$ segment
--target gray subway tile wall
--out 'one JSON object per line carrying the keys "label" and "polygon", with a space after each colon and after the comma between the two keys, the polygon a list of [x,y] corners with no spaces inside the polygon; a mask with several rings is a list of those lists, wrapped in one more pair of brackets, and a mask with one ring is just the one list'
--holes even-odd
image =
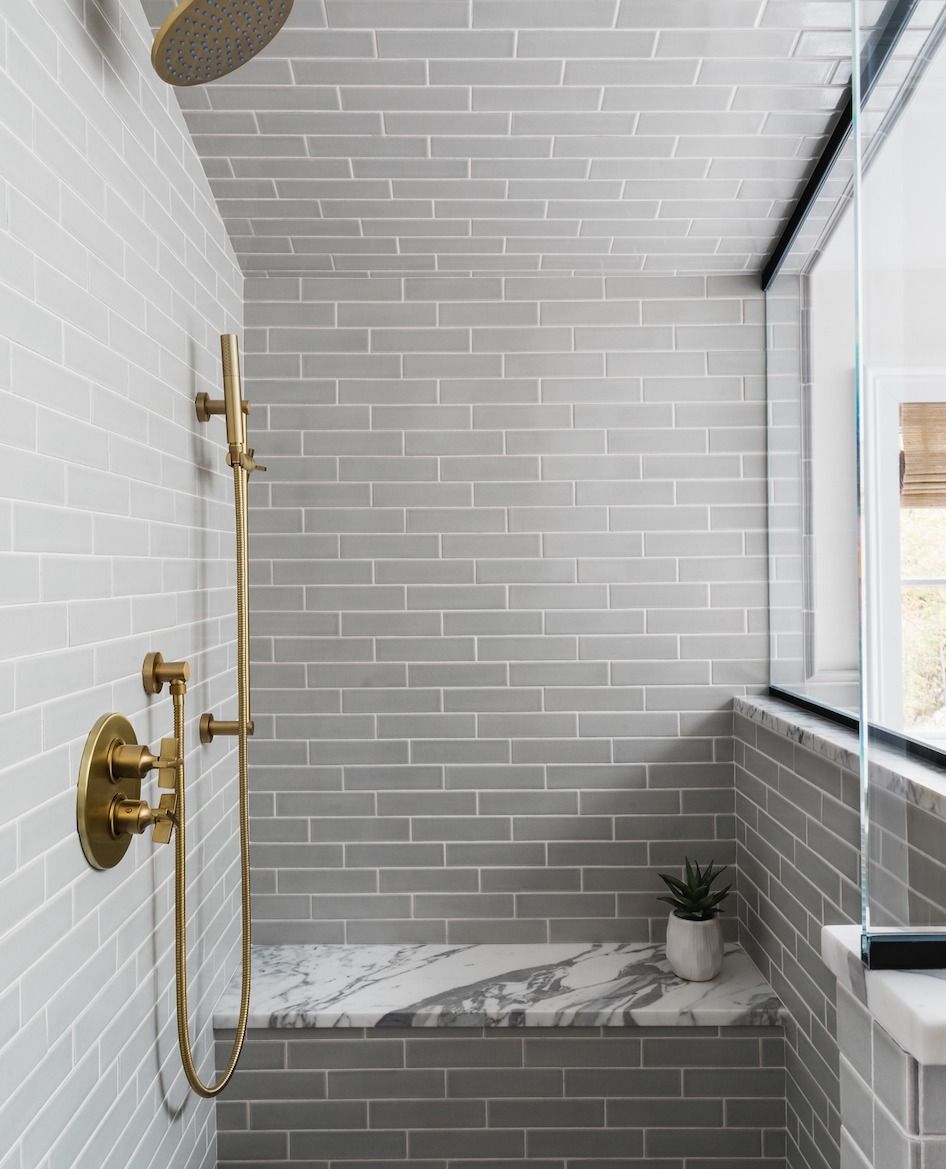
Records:
{"label": "gray subway tile wall", "polygon": [[258,940],[274,942],[581,940],[659,938],[664,924],[653,867],[680,864],[684,853],[734,860],[731,697],[765,684],[766,672],[761,298],[750,277],[438,276],[259,277],[247,279],[245,364],[256,448],[271,472],[252,487],[255,709],[253,832]]}
{"label": "gray subway tile wall", "polygon": [[[838,1031],[850,1045],[857,1032],[856,1020],[844,1022],[835,979],[820,959],[821,925],[861,921],[858,881],[860,783],[857,773],[737,713],[735,717],[737,862],[741,940],[792,1015],[786,1029],[789,1165],[795,1169],[837,1169],[852,1152],[841,1144]],[[946,855],[942,819],[933,811],[916,806],[876,780],[872,790],[871,861],[871,919],[878,926],[936,925],[946,913]],[[894,1108],[892,1090],[903,1086],[900,1072],[882,1075],[900,1050],[875,1026],[873,1074],[858,1074],[881,1095],[885,1109],[902,1117],[903,1109]],[[854,1046],[845,1051],[849,1063],[858,1064]],[[913,1162],[879,1158],[878,1166]],[[852,735],[851,760],[856,760],[856,744]]]}
{"label": "gray subway tile wall", "polygon": [[[244,1061],[226,1101],[219,1106],[219,1169],[238,1169],[256,1163],[276,1169],[355,1160],[377,1167],[420,1164],[431,1169],[529,1166],[535,1169],[595,1166],[685,1169],[785,1169],[784,1040],[780,1028],[644,1028],[576,1028],[566,1029],[449,1029],[418,1036],[417,1029],[335,1030],[289,1034],[275,1030],[250,1030]],[[225,1059],[231,1038],[218,1034],[218,1059]]]}
{"label": "gray subway tile wall", "polygon": [[[4,821],[0,1034],[4,1039],[1,1169],[179,1169],[340,1161],[560,1169],[633,1164],[685,1169],[838,1169],[839,1121],[834,991],[817,959],[817,927],[855,911],[850,777],[757,728],[733,725],[730,701],[767,683],[763,307],[752,270],[776,234],[846,81],[847,13],[747,0],[701,5],[630,0],[296,0],[291,28],[237,78],[183,93],[186,121],[147,68],[147,33],[138,2],[9,5],[0,21],[0,185],[3,441],[0,549],[4,549],[0,730],[18,781]],[[252,1036],[232,1093],[213,1112],[183,1095],[166,987],[171,983],[169,850],[106,877],[86,871],[74,840],[74,774],[86,728],[104,708],[127,709],[151,744],[166,730],[168,709],[144,704],[136,670],[155,645],[193,660],[192,711],[232,701],[230,504],[220,444],[193,425],[192,393],[218,385],[216,333],[238,327],[244,286],[226,230],[246,271],[245,364],[255,444],[270,473],[252,480],[255,737],[251,795],[256,939],[263,942],[659,940],[665,921],[655,869],[677,867],[685,853],[740,866],[740,933],[789,1007],[787,1096],[782,1037],[732,1031]],[[210,1060],[209,1007],[233,967],[236,911],[233,757],[227,739],[187,760],[206,803],[192,840],[207,867],[192,948],[201,1057]],[[935,903],[939,869],[910,892],[916,921]],[[921,852],[937,826],[910,812]],[[76,1019],[78,982],[97,990]],[[165,19],[166,0],[144,0],[148,16]]]}
{"label": "gray subway tile wall", "polygon": [[842,1164],[850,1169],[885,1169],[893,1164],[931,1169],[942,1163],[944,1151],[943,1067],[920,1064],[897,1045],[871,1016],[864,1004],[844,987],[838,987],[838,1019],[841,1038],[840,1079],[843,1126],[841,1130]]}
{"label": "gray subway tile wall", "polygon": [[[185,115],[246,273],[400,273],[572,271],[710,273],[759,271],[814,160],[818,157],[844,95],[850,56],[850,8],[846,4],[653,0],[402,0],[296,0],[284,35],[231,78],[182,92]],[[165,0],[143,0],[154,27],[168,15]],[[880,8],[864,6],[862,28],[871,28]],[[438,347],[452,343],[442,320]]]}
{"label": "gray subway tile wall", "polygon": [[[856,882],[858,781],[853,773],[737,713],[735,717],[737,858],[741,940],[792,1016],[786,1027],[786,1080],[788,1107],[788,1164],[791,1169],[838,1169],[841,1164],[837,982],[819,958],[821,925],[860,920],[860,900]],[[829,820],[838,831],[822,827]]]}
{"label": "gray subway tile wall", "polygon": [[[103,712],[126,711],[141,739],[153,746],[172,728],[169,700],[145,698],[139,673],[146,652],[191,659],[190,713],[231,701],[234,692],[230,488],[222,442],[195,423],[193,394],[219,386],[219,333],[241,326],[243,279],[176,100],[150,70],[150,37],[139,0],[116,0],[106,5],[18,3],[0,11],[0,606],[0,1044],[0,1163],[7,1169],[143,1169],[152,1164],[184,1169],[214,1166],[215,1129],[213,1105],[187,1093],[173,1037],[172,851],[136,838],[121,866],[104,874],[88,867],[76,837],[76,777],[86,734]],[[213,1061],[210,1013],[237,960],[236,797],[232,745],[190,751],[187,780],[201,812],[190,838],[194,879],[190,967],[197,1058],[205,1074]]]}

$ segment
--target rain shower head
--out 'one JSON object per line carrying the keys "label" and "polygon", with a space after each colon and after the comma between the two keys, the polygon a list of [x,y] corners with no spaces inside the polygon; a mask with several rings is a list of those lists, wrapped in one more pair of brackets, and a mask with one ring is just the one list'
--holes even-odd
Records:
{"label": "rain shower head", "polygon": [[291,12],[293,0],[184,0],[172,12],[156,35],[152,50],[152,64],[159,76],[170,85],[187,86],[202,84],[220,78],[243,65],[269,44],[282,27]]}

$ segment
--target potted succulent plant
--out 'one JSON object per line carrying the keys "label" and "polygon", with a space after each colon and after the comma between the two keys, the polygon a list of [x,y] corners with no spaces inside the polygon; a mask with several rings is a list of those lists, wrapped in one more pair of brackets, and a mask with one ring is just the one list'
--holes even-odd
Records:
{"label": "potted succulent plant", "polygon": [[673,972],[687,981],[707,981],[717,976],[722,966],[723,953],[722,934],[718,915],[723,912],[722,903],[733,886],[714,888],[726,867],[716,867],[712,861],[704,867],[686,857],[684,881],[670,874],[658,874],[668,887],[670,895],[657,898],[671,906],[667,931],[666,954]]}

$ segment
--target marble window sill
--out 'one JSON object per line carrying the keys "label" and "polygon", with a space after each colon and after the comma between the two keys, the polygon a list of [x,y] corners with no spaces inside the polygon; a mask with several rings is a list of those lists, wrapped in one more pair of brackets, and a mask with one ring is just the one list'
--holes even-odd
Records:
{"label": "marble window sill", "polygon": [[[856,732],[774,696],[757,696],[748,698],[736,697],[733,704],[735,714],[820,756],[846,770],[860,774],[858,739]],[[922,759],[908,757],[892,748],[873,743],[870,750],[870,782],[935,815],[946,820],[946,770]]]}
{"label": "marble window sill", "polygon": [[[711,983],[687,983],[672,975],[662,947],[639,942],[506,945],[281,945],[254,947],[251,1028],[675,1026],[781,1026],[783,1007],[767,982],[738,944],[727,944],[723,973]],[[235,1028],[239,1001],[239,974],[222,996],[213,1021],[218,1030]]]}

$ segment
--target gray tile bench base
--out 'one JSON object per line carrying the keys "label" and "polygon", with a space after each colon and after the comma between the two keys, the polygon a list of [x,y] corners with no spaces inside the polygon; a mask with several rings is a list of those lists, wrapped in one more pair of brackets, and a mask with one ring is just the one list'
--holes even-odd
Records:
{"label": "gray tile bench base", "polygon": [[[366,1169],[606,1169],[785,1169],[784,1042],[781,1027],[688,1028],[368,1029],[254,1029],[249,1034],[240,1068],[218,1107],[218,1169],[326,1169],[335,1164]],[[233,1032],[218,1032],[218,1063],[226,1060]]]}

